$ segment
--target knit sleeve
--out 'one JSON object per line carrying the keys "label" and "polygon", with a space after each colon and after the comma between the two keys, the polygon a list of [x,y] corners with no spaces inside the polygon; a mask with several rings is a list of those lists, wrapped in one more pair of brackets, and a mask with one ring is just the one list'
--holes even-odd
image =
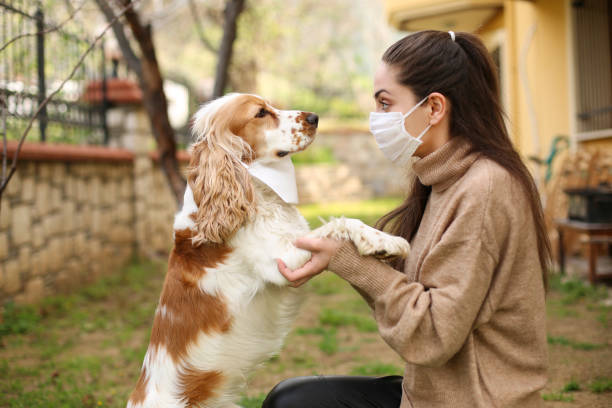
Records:
{"label": "knit sleeve", "polygon": [[372,257],[361,257],[351,243],[344,244],[333,258],[329,268],[371,298],[371,303],[381,336],[405,361],[415,364],[434,366],[442,365],[458,351],[465,341],[487,293],[495,263],[487,250],[483,248],[477,239],[436,246],[422,267],[437,270],[439,286],[427,288],[418,282],[411,282],[406,275]]}

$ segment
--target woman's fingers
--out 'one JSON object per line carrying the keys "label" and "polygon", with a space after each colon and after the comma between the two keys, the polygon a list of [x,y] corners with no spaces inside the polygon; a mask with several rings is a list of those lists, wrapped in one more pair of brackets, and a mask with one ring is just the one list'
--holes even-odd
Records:
{"label": "woman's fingers", "polygon": [[324,246],[324,239],[320,238],[306,237],[302,237],[295,240],[294,245],[299,248],[313,252],[314,251],[320,251]]}
{"label": "woman's fingers", "polygon": [[294,270],[289,269],[281,259],[277,260],[278,267],[279,271],[285,278],[291,282],[296,282],[302,279],[311,277],[319,273],[323,270],[326,265],[321,265],[321,261],[317,257],[313,257],[301,267]]}
{"label": "woman's fingers", "polygon": [[307,277],[291,283],[289,286],[296,288],[301,286],[307,282],[312,278],[312,276],[308,276],[310,277]]}

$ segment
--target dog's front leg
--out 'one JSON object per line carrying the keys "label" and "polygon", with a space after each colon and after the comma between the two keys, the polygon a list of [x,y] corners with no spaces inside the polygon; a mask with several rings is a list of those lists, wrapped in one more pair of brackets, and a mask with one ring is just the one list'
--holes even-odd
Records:
{"label": "dog's front leg", "polygon": [[404,238],[392,235],[382,232],[367,225],[358,219],[336,218],[311,232],[309,235],[316,237],[324,237],[342,240],[351,240],[355,245],[361,255],[366,256],[372,255],[381,258],[396,256],[406,257],[410,250],[410,245]]}

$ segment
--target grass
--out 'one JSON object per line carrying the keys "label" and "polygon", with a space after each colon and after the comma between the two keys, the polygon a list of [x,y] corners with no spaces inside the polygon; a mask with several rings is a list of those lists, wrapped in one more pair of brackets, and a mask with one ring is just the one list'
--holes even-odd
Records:
{"label": "grass", "polygon": [[607,291],[604,286],[594,286],[586,283],[576,278],[564,278],[559,275],[553,275],[550,281],[550,287],[562,295],[560,302],[563,305],[571,305],[585,299],[595,301],[605,298],[607,295]]}
{"label": "grass", "polygon": [[341,310],[330,309],[324,308],[319,314],[319,322],[323,325],[329,325],[335,327],[348,326],[350,325],[355,327],[359,332],[377,332],[377,327],[376,322],[369,316],[365,316],[346,312]]}
{"label": "grass", "polygon": [[606,377],[599,377],[601,378],[596,378],[589,386],[589,388],[592,392],[597,393],[612,392],[612,378]]}
{"label": "grass", "polygon": [[402,375],[403,369],[398,366],[391,364],[386,364],[378,362],[361,365],[356,367],[351,370],[350,375],[365,376],[381,376],[398,375]]}
{"label": "grass", "polygon": [[[104,278],[71,295],[51,297],[34,306],[5,305],[0,322],[0,406],[37,408],[50,407],[123,407],[137,379],[147,345],[154,312],[165,273],[165,263],[137,263]],[[251,378],[248,390],[239,403],[246,408],[259,408],[267,393],[275,384],[289,377],[318,374],[384,375],[402,375],[403,362],[378,335],[370,309],[350,285],[332,273],[323,273],[305,285],[309,295],[280,355],[273,358]],[[569,406],[604,406],[612,389],[612,348],[609,342],[609,307],[601,306],[602,289],[574,281],[565,281],[553,276],[548,301],[548,337],[552,376],[548,387],[542,395],[546,407],[561,404]],[[396,198],[352,203],[301,206],[301,210],[315,227],[317,215],[338,216],[343,214],[370,222],[399,203]]]}
{"label": "grass", "polygon": [[373,225],[375,221],[387,212],[396,207],[401,203],[401,199],[397,198],[379,198],[375,199],[355,202],[341,202],[303,205],[299,207],[302,214],[307,220],[313,229],[321,225],[320,217],[327,219],[334,217],[344,216],[348,218],[359,218],[367,224]]}
{"label": "grass", "polygon": [[582,389],[581,388],[577,381],[573,380],[572,380],[566,384],[563,388],[561,392],[572,392],[579,391]]}
{"label": "grass", "polygon": [[560,336],[557,337],[549,335],[547,338],[548,344],[555,345],[561,345],[570,347],[577,350],[596,350],[607,346],[604,344],[596,344],[585,342],[578,342],[571,340],[567,339],[566,337]]}
{"label": "grass", "polygon": [[569,402],[573,402],[575,398],[571,395],[567,395],[561,392],[558,393],[548,393],[542,394],[542,399],[546,401],[552,401]]}

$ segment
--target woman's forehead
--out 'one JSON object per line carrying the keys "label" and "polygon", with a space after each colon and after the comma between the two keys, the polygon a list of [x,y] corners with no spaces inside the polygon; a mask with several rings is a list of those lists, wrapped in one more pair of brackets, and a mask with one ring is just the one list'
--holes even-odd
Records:
{"label": "woman's forehead", "polygon": [[374,94],[384,91],[393,94],[393,90],[397,90],[402,85],[397,82],[396,77],[396,68],[390,66],[383,62],[381,62],[378,67],[375,73],[374,78]]}

